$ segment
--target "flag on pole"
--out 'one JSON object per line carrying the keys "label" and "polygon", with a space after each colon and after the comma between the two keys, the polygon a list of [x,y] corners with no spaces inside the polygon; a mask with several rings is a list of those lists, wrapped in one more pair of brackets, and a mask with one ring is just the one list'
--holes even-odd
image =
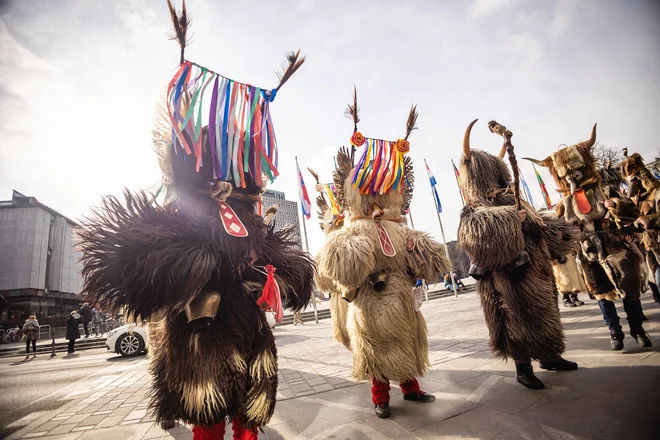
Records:
{"label": "flag on pole", "polygon": [[437,182],[426,162],[426,160],[424,160],[426,167],[432,190],[432,192],[434,196],[438,213],[442,213],[442,207],[436,187]]}
{"label": "flag on pole", "polygon": [[534,165],[533,166],[540,188],[543,195],[546,206],[548,208],[552,207],[552,203],[549,195],[545,186],[545,184],[542,178],[538,172]]}
{"label": "flag on pole", "polygon": [[461,185],[460,178],[460,174],[453,161],[454,160],[451,160],[455,175],[455,176],[460,193],[463,205],[465,205],[465,198],[463,190]]}
{"label": "flag on pole", "polygon": [[519,173],[521,181],[522,186],[526,195],[528,200],[527,201],[533,206],[535,205],[534,204],[530,189],[527,184],[522,173],[522,172],[519,167]]}
{"label": "flag on pole", "polygon": [[301,203],[303,215],[309,220],[311,216],[311,204],[305,185],[298,163],[297,158],[296,159],[296,163],[299,181],[299,195]]}

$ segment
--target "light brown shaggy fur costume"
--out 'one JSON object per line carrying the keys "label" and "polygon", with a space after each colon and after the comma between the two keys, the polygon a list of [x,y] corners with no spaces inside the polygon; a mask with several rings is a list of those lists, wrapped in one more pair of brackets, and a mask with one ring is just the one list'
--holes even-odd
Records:
{"label": "light brown shaggy fur costume", "polygon": [[[550,233],[545,221],[526,203],[523,207],[527,212],[526,219],[521,223],[514,197],[506,190],[512,183],[511,173],[501,158],[479,150],[470,150],[469,137],[473,122],[466,131],[464,152],[460,163],[461,181],[468,203],[462,212],[458,233],[459,244],[468,254],[474,264],[485,270],[477,286],[490,336],[490,346],[496,356],[518,362],[527,362],[531,359],[548,360],[560,358],[565,349],[563,329],[561,325],[551,264],[551,254],[566,256],[575,245],[574,232],[562,221],[556,221],[552,229],[563,230],[568,241]],[[531,261],[525,265],[515,268],[510,265],[525,250]]]}
{"label": "light brown shaggy fur costume", "polygon": [[[374,378],[380,381],[395,380],[405,381],[424,374],[429,366],[426,322],[420,312],[415,312],[412,295],[412,289],[417,278],[433,279],[450,270],[443,246],[430,239],[426,233],[409,229],[402,220],[401,211],[407,196],[396,191],[376,196],[360,194],[350,181],[351,163],[346,151],[341,149],[337,158],[339,166],[335,176],[340,202],[346,216],[345,225],[340,229],[329,233],[325,244],[319,255],[316,279],[319,286],[355,298],[345,309],[339,295],[333,295],[333,319],[339,318],[334,336],[353,351],[353,376],[359,381]],[[360,216],[370,217],[372,203],[378,204],[384,211],[383,217],[400,220],[380,222],[387,231],[396,250],[395,257],[386,257],[380,248],[376,224],[371,218],[354,218]],[[370,282],[370,275],[385,272],[389,277],[384,291],[376,292]],[[344,317],[344,309],[347,337],[343,333],[340,322]]]}

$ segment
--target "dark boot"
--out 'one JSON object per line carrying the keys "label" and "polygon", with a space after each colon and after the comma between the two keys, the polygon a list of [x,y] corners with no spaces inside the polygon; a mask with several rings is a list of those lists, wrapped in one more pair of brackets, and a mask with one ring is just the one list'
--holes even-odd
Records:
{"label": "dark boot", "polygon": [[569,294],[563,294],[563,299],[562,299],[564,307],[576,307],[576,306],[575,302],[574,304]]}
{"label": "dark boot", "polygon": [[631,335],[636,341],[639,346],[648,348],[652,346],[652,343],[648,334],[641,326],[637,327],[638,328],[631,329]]}
{"label": "dark boot", "polygon": [[624,333],[620,329],[618,330],[610,330],[611,340],[611,344],[612,350],[619,351],[623,349],[624,347],[623,341],[625,337]]}
{"label": "dark boot", "polygon": [[533,370],[531,363],[516,363],[516,376],[517,382],[530,389],[539,390],[546,388],[541,380],[540,380],[534,375]]}
{"label": "dark boot", "polygon": [[435,401],[435,396],[431,395],[420,390],[419,391],[412,393],[408,394],[404,394],[404,400],[411,401],[426,403]]}
{"label": "dark boot", "polygon": [[375,414],[376,414],[378,418],[389,418],[390,416],[390,408],[388,403],[382,403],[384,404],[379,404],[375,405]]}
{"label": "dark boot", "polygon": [[541,361],[540,366],[542,369],[558,371],[570,371],[578,369],[578,363],[566,360],[560,357],[559,359],[546,361]]}
{"label": "dark boot", "polygon": [[578,294],[570,294],[570,297],[572,301],[576,306],[581,306],[585,303],[578,299]]}

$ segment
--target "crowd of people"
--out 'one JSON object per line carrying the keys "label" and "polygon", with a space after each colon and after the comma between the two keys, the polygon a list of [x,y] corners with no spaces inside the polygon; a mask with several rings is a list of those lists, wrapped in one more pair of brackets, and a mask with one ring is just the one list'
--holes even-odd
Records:
{"label": "crowd of people", "polygon": [[[353,353],[352,377],[370,381],[375,414],[380,418],[390,417],[390,381],[398,381],[405,401],[431,403],[436,397],[422,390],[417,379],[430,368],[427,327],[420,307],[424,280],[445,279],[445,284],[460,284],[443,246],[425,233],[408,227],[404,219],[412,201],[414,176],[409,137],[417,128],[417,108],[411,106],[402,138],[390,141],[367,137],[358,130],[360,119],[356,90],[347,111],[354,125],[349,147],[337,151],[332,185],[323,185],[315,172],[319,216],[326,240],[315,261],[300,249],[290,231],[274,231],[272,206],[263,214],[260,195],[276,175],[277,145],[270,113],[277,93],[306,60],[299,51],[289,54],[276,89],[258,88],[232,80],[185,59],[189,21],[185,7],[178,12],[168,0],[175,36],[180,46],[180,65],[171,81],[152,140],[163,175],[162,204],[153,203],[151,196],[126,192],[123,201],[110,196],[80,228],[85,294],[94,301],[127,308],[128,313],[146,319],[158,315],[158,324],[152,324],[152,406],[156,420],[167,427],[176,419],[193,425],[193,439],[223,438],[229,419],[236,439],[253,440],[274,414],[277,390],[277,348],[263,310],[272,310],[278,322],[287,308],[298,314],[311,300],[313,285],[330,294],[333,336]],[[475,279],[494,356],[514,361],[517,381],[528,389],[541,390],[545,384],[533,373],[532,360],[539,360],[542,370],[575,371],[579,364],[563,358],[565,339],[558,306],[558,293],[576,307],[580,302],[565,264],[575,262],[586,290],[597,299],[612,336],[612,349],[621,350],[623,337],[613,300],[622,298],[633,339],[645,348],[651,342],[643,328],[640,298],[644,251],[649,268],[658,261],[653,259],[655,199],[642,175],[638,196],[629,195],[635,206],[649,206],[627,215],[625,197],[604,198],[601,178],[590,151],[595,142],[595,127],[590,140],[561,149],[539,163],[549,167],[565,197],[556,212],[538,212],[520,198],[519,172],[510,130],[492,120],[487,127],[505,140],[498,155],[470,148],[470,135],[475,119],[465,132],[460,166],[461,186],[466,205],[461,214],[458,242],[471,259],[470,276]],[[90,308],[71,315],[73,341],[80,337],[76,321],[82,319],[84,330],[95,315]],[[208,119],[194,106],[205,98],[211,109]],[[559,287],[556,281],[563,274],[568,281]],[[633,245],[637,233],[641,245]]]}

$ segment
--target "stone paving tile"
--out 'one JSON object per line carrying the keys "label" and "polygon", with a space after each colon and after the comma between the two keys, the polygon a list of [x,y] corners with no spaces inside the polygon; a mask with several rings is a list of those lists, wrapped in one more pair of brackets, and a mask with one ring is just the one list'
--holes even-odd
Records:
{"label": "stone paving tile", "polygon": [[[580,370],[561,373],[536,371],[548,387],[542,391],[527,390],[515,382],[513,364],[494,359],[488,348],[488,334],[476,295],[466,294],[458,299],[444,298],[422,307],[429,329],[429,353],[433,368],[419,381],[423,389],[436,395],[437,400],[429,405],[403,401],[397,383],[391,383],[391,420],[380,420],[374,416],[369,383],[356,384],[351,378],[351,353],[331,338],[330,321],[323,321],[317,326],[279,327],[274,331],[278,346],[279,380],[275,415],[259,440],[343,438],[360,439],[412,438],[547,439],[575,440],[587,437],[602,440],[621,438],[632,440],[660,437],[660,427],[650,422],[651,409],[660,407],[660,381],[647,379],[657,376],[660,359],[657,349],[639,349],[628,336],[624,352],[614,353],[609,350],[609,338],[595,302],[577,309],[561,309],[568,337],[566,358],[580,362]],[[191,427],[182,425],[166,432],[153,422],[153,415],[147,410],[151,379],[145,366],[101,378],[96,388],[80,395],[79,401],[40,426],[35,422],[24,429],[24,438],[44,438],[48,440],[115,440],[192,439]],[[660,345],[660,311],[645,298],[645,312],[649,318],[645,325],[656,345]],[[617,408],[618,418],[602,410],[604,404]]]}

